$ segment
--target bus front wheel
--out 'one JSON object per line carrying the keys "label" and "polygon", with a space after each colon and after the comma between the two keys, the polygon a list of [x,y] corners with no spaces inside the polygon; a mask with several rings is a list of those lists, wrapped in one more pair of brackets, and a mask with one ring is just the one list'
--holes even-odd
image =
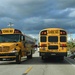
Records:
{"label": "bus front wheel", "polygon": [[16,63],[19,64],[21,63],[21,53],[20,51],[16,57]]}

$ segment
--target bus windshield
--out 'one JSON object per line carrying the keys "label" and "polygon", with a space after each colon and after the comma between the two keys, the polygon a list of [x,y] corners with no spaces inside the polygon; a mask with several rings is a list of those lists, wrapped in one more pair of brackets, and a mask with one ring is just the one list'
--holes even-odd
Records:
{"label": "bus windshield", "polygon": [[19,42],[20,40],[20,35],[18,34],[5,34],[7,35],[3,34],[5,35],[0,35],[0,42]]}

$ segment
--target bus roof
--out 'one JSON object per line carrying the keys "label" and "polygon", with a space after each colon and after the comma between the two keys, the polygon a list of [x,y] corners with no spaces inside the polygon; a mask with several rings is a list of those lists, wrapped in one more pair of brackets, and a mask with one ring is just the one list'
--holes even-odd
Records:
{"label": "bus roof", "polygon": [[2,29],[1,30],[2,34],[15,34],[13,33],[18,34],[22,34],[21,30],[13,28],[4,28]]}
{"label": "bus roof", "polygon": [[61,28],[44,28],[46,29],[42,29],[40,32],[44,30],[50,30],[51,29],[52,30],[56,30],[54,29],[59,30],[63,30],[67,31],[65,29]]}

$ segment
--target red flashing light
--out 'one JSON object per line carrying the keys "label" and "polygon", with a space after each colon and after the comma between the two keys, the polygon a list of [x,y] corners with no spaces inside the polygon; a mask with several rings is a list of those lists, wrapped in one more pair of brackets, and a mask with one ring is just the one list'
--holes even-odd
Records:
{"label": "red flashing light", "polygon": [[65,34],[65,32],[62,33]]}
{"label": "red flashing light", "polygon": [[65,32],[60,32],[60,35],[65,35],[67,33]]}
{"label": "red flashing light", "polygon": [[47,34],[47,32],[44,32],[44,34]]}
{"label": "red flashing light", "polygon": [[41,44],[40,48],[41,47],[47,47],[47,45],[45,44]]}
{"label": "red flashing light", "polygon": [[43,35],[45,33],[42,32],[41,34]]}
{"label": "red flashing light", "polygon": [[63,34],[61,31],[60,34]]}
{"label": "red flashing light", "polygon": [[62,30],[60,30],[60,35],[66,35],[68,33],[66,31]]}
{"label": "red flashing light", "polygon": [[47,31],[43,31],[42,30],[41,35],[47,35]]}
{"label": "red flashing light", "polygon": [[66,44],[62,44],[59,46],[63,47],[67,47]]}
{"label": "red flashing light", "polygon": [[15,31],[15,33],[20,33],[17,31]]}
{"label": "red flashing light", "polygon": [[22,31],[15,29],[14,33],[22,33],[20,32]]}

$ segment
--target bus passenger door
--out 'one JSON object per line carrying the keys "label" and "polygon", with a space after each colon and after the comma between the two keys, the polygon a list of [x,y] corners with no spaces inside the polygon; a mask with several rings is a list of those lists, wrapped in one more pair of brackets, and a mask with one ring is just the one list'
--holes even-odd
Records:
{"label": "bus passenger door", "polygon": [[22,55],[25,55],[26,54],[25,49],[25,36],[22,35],[21,38],[21,43]]}

